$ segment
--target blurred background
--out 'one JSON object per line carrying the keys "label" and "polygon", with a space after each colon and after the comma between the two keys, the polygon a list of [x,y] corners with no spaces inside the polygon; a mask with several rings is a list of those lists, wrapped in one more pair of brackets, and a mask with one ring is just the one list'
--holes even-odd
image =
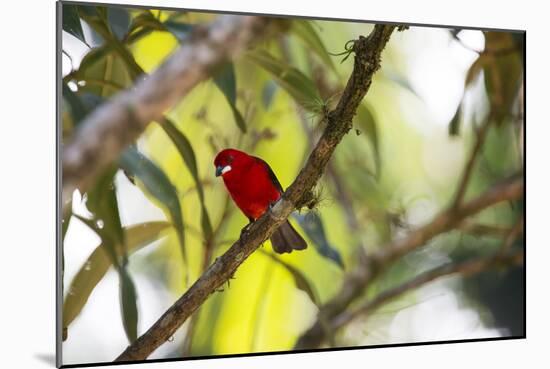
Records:
{"label": "blurred background", "polygon": [[[75,190],[70,211],[63,215],[64,289],[64,364],[111,361],[137,336],[142,335],[206,268],[236,240],[247,220],[229,199],[221,179],[214,176],[213,158],[220,149],[232,146],[267,160],[285,189],[294,180],[325,125],[324,115],[338,100],[353,67],[353,53],[347,52],[347,41],[370,34],[372,24],[280,18],[278,30],[198,86],[167,114],[163,122],[154,122],[86,194]],[[428,222],[451,202],[474,144],[483,126],[489,127],[466,193],[467,200],[501,180],[523,172],[523,34],[413,26],[403,32],[395,32],[383,54],[382,65],[356,117],[353,130],[342,139],[317,189],[319,197],[314,210],[295,214],[290,220],[311,245],[306,251],[274,256],[269,242],[247,259],[224,290],[214,294],[175,335],[149,358],[161,358],[291,350],[298,337],[314,323],[319,307],[340,289],[345,273],[357,263],[358,247],[368,253]],[[62,141],[69,142],[82,119],[102,103],[158,67],[198,25],[212,21],[220,15],[182,11],[63,4],[62,61],[63,86]],[[409,292],[334,333],[334,346],[356,346],[524,335],[524,267],[509,267],[490,270],[471,277],[446,277]],[[504,235],[523,217],[523,201],[499,204],[480,213],[466,225],[437,237],[392,265],[370,287],[363,300],[439,265],[494,253],[502,247]],[[523,237],[517,237],[511,248],[523,248]]]}

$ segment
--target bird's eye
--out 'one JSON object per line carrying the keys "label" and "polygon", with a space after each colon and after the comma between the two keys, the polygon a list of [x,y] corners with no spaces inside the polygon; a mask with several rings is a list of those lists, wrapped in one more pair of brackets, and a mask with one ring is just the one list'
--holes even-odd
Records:
{"label": "bird's eye", "polygon": [[231,156],[228,156],[227,160],[228,164],[231,164],[232,163],[234,159],[233,156],[229,155]]}

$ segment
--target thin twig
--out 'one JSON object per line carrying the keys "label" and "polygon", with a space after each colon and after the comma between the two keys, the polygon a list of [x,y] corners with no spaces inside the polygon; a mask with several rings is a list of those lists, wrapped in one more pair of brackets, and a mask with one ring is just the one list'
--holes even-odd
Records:
{"label": "thin twig", "polygon": [[479,155],[489,129],[491,120],[487,119],[482,125],[477,133],[476,140],[471,152],[458,186],[458,188],[454,199],[453,206],[458,207],[463,199],[465,193],[471,177],[473,171],[474,165]]}
{"label": "thin twig", "polygon": [[505,239],[505,241],[502,246],[500,252],[502,254],[506,254],[516,240],[524,231],[524,219],[522,216],[510,230]]}

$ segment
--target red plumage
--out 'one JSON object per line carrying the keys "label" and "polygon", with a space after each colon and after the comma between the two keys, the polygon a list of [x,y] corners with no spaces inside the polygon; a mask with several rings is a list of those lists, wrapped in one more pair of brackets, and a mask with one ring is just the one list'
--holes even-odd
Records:
{"label": "red plumage", "polygon": [[[276,202],[281,197],[283,190],[273,171],[265,161],[235,149],[226,149],[218,153],[214,161],[217,176],[222,176],[227,189],[235,203],[252,223],[267,211],[270,205]],[[290,252],[294,249],[300,250],[306,248],[307,244],[287,220],[274,233],[271,238],[272,245],[275,251],[279,253]]]}

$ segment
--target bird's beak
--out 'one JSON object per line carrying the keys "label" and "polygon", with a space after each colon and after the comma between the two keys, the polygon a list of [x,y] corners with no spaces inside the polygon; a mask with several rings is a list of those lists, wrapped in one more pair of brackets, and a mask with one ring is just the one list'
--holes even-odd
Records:
{"label": "bird's beak", "polygon": [[216,174],[215,172],[216,177],[217,177],[224,174],[228,172],[232,169],[231,166],[228,165],[223,167],[221,166],[217,166],[216,169]]}

